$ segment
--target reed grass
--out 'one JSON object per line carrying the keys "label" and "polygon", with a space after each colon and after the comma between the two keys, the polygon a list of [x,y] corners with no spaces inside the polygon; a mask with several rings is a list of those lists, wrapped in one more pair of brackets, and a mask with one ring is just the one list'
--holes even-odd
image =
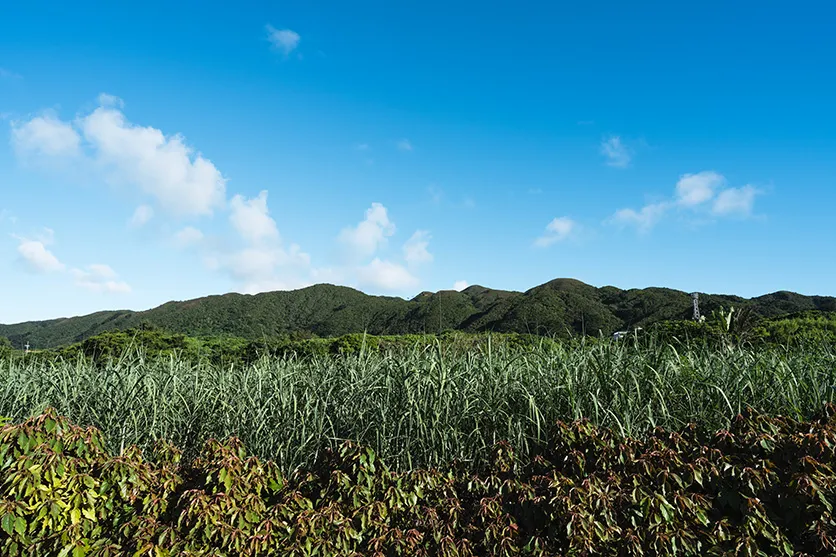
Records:
{"label": "reed grass", "polygon": [[548,441],[548,423],[584,418],[623,434],[640,437],[657,426],[675,430],[692,421],[706,433],[727,427],[731,419],[747,406],[771,414],[807,419],[836,397],[836,352],[831,344],[805,349],[782,347],[709,349],[651,342],[579,342],[524,351],[490,345],[462,352],[442,343],[401,353],[374,353],[306,359],[292,357],[264,358],[251,365],[222,367],[175,357],[154,360],[137,349],[98,367],[84,360],[47,362],[13,358],[0,362],[0,414],[19,421],[51,406],[78,424],[93,425],[104,431],[110,450],[116,454],[132,443],[146,449],[157,439],[168,439],[194,457],[208,438],[240,437],[250,453],[275,460],[284,471],[311,463],[322,449],[349,439],[370,446],[396,470],[446,466],[455,459],[477,466],[486,460],[495,441],[507,440],[524,456]]}

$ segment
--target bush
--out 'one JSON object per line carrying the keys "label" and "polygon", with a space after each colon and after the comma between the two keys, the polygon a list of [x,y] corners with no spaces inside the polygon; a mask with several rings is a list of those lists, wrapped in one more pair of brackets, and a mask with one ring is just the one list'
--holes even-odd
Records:
{"label": "bush", "polygon": [[465,555],[626,555],[828,555],[836,551],[836,473],[836,406],[828,404],[812,422],[801,423],[785,418],[770,418],[748,410],[736,418],[731,428],[702,439],[692,424],[675,433],[658,429],[645,440],[622,437],[584,421],[551,424],[553,442],[530,461],[521,461],[506,442],[494,444],[491,463],[474,475],[459,468],[394,472],[371,450],[346,441],[338,450],[323,451],[313,466],[284,476],[274,463],[249,456],[239,440],[208,441],[198,459],[187,462],[175,446],[159,441],[147,456],[133,446],[114,457],[107,453],[99,430],[75,426],[51,409],[21,424],[0,426],[0,547],[7,556],[80,555],[233,555],[247,557],[274,555]]}

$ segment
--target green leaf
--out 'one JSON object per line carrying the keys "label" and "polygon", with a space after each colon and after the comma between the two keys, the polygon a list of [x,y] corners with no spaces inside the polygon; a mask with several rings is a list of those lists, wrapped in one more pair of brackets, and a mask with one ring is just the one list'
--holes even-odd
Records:
{"label": "green leaf", "polygon": [[15,521],[14,529],[20,536],[25,535],[27,525],[25,520],[21,517],[17,517]]}
{"label": "green leaf", "polygon": [[8,513],[3,516],[2,521],[0,521],[2,528],[8,535],[12,535],[15,525],[15,517],[12,513]]}

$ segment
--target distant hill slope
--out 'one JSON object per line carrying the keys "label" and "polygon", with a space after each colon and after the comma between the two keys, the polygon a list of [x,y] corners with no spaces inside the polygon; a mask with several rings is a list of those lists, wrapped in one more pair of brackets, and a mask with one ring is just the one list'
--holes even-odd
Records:
{"label": "distant hill slope", "polygon": [[[374,334],[432,333],[452,329],[472,332],[487,331],[566,335],[570,333],[609,334],[614,331],[664,320],[686,319],[691,316],[691,299],[689,293],[663,288],[651,288],[623,290],[610,286],[597,288],[573,279],[556,279],[524,292],[495,290],[475,285],[460,291],[423,292],[411,300],[394,297],[368,295],[348,287],[320,284],[294,291],[280,291],[249,295],[233,293],[164,304],[146,311],[106,311],[83,316],[0,326],[0,336],[8,337],[17,348],[28,342],[35,348],[49,348],[80,341],[107,330],[121,330],[149,323],[161,328],[194,336],[213,336],[224,335],[254,338],[306,331],[325,337],[365,331]],[[737,296],[700,294],[700,310],[706,314],[720,307],[751,305],[756,314],[769,317],[810,310],[836,311],[836,298],[804,295],[782,291],[748,300]]]}

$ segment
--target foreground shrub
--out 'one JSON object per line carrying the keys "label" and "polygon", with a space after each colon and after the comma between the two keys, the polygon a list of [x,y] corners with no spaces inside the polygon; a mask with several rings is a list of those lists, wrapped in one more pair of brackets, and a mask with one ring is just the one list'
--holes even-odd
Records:
{"label": "foreground shrub", "polygon": [[52,409],[23,423],[0,427],[0,546],[5,556],[205,555],[424,555],[829,555],[836,551],[836,524],[832,510],[836,499],[836,406],[829,404],[810,422],[768,417],[748,410],[735,418],[730,428],[703,439],[693,424],[673,433],[658,428],[644,441],[625,437],[583,421],[551,425],[551,442],[530,460],[522,462],[506,442],[495,444],[490,464],[473,473],[455,465],[446,473],[433,469],[394,473],[369,449],[350,443],[319,455],[312,467],[283,475],[274,463],[249,456],[238,439],[207,442],[200,457],[187,464],[173,445],[158,442],[147,456],[133,446],[116,456],[108,456],[99,430],[74,426]]}

